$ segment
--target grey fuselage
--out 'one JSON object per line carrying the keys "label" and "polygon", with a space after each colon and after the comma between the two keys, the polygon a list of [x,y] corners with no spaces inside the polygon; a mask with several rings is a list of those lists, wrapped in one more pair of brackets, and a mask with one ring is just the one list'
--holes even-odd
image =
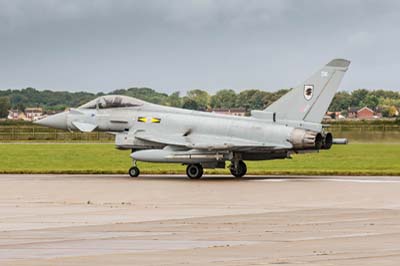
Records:
{"label": "grey fuselage", "polygon": [[[67,130],[79,130],[74,126],[74,122],[83,122],[97,125],[95,130],[109,132],[116,135],[116,148],[137,150],[150,149],[161,149],[169,145],[163,143],[143,140],[134,137],[139,132],[144,132],[148,135],[180,136],[185,138],[189,141],[197,136],[202,139],[206,137],[210,139],[223,138],[223,143],[234,143],[240,140],[260,143],[264,143],[265,147],[243,150],[239,151],[244,159],[253,160],[284,158],[288,157],[288,151],[293,151],[294,147],[291,143],[292,135],[295,129],[304,128],[304,130],[321,131],[323,127],[319,124],[308,124],[303,122],[279,121],[274,120],[272,115],[267,116],[265,112],[254,112],[252,117],[244,117],[225,115],[207,112],[195,111],[146,103],[140,106],[102,109],[76,109],[80,112],[70,111],[67,115]],[[271,148],[268,143],[280,144],[280,148]],[[230,151],[229,145],[225,148],[220,150]],[[304,147],[298,147],[295,151],[301,151]],[[303,149],[310,151],[307,146]]]}

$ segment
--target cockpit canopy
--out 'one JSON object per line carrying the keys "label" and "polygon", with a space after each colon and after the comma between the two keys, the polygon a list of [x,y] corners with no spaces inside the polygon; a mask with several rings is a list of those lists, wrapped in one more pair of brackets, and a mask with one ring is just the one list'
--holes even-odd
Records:
{"label": "cockpit canopy", "polygon": [[126,96],[118,95],[105,95],[107,96],[102,96],[95,99],[79,107],[79,109],[100,109],[119,108],[136,107],[141,106],[145,103],[144,102],[140,100]]}

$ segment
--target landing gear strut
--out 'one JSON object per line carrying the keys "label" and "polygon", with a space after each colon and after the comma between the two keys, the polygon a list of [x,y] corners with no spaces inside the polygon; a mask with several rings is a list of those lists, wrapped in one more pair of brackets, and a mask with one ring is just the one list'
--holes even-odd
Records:
{"label": "landing gear strut", "polygon": [[200,179],[202,177],[203,173],[203,167],[199,164],[189,164],[187,167],[186,172],[187,176],[191,179]]}
{"label": "landing gear strut", "polygon": [[130,168],[128,172],[131,177],[138,177],[140,173],[140,171],[139,169],[136,165],[136,161],[134,160],[133,162],[133,166]]}
{"label": "landing gear strut", "polygon": [[233,176],[238,178],[242,177],[246,174],[247,170],[247,167],[245,163],[241,160],[235,162],[234,161],[230,167],[230,171]]}

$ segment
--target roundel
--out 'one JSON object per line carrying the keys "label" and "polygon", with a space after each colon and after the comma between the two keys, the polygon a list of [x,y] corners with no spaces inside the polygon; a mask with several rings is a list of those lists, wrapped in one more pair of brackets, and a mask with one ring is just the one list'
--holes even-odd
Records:
{"label": "roundel", "polygon": [[312,99],[314,90],[314,85],[304,85],[304,90],[303,95],[304,93],[304,98],[308,101]]}

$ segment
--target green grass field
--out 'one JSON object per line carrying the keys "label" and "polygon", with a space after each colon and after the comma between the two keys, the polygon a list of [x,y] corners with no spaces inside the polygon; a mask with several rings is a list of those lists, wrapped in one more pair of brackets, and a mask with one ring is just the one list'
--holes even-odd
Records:
{"label": "green grass field", "polygon": [[[132,163],[129,156],[130,151],[117,151],[112,144],[0,144],[0,173],[112,173],[125,174]],[[249,174],[282,174],[333,175],[337,174],[344,175],[400,175],[400,144],[357,144],[334,146],[331,150],[313,154],[294,155],[293,159],[247,162]],[[185,167],[177,164],[159,164],[138,162],[138,165],[142,173],[185,173]],[[207,169],[205,173],[229,173],[228,170],[216,169]]]}

